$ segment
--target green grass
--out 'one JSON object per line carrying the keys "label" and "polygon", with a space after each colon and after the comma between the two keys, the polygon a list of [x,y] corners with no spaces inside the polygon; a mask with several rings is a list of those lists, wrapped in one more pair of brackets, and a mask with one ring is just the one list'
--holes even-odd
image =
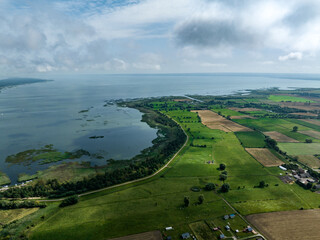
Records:
{"label": "green grass", "polygon": [[10,178],[5,174],[6,173],[0,172],[0,186],[5,185],[7,185],[11,183],[11,182]]}
{"label": "green grass", "polygon": [[[251,146],[259,139],[260,145],[262,136],[255,132],[247,134],[243,133],[227,133],[217,130],[211,130],[200,123],[196,113],[186,111],[177,110],[167,112],[172,118],[176,119],[187,132],[190,138],[188,145],[164,172],[153,178],[142,182],[107,190],[80,198],[80,202],[75,205],[63,208],[63,209],[53,206],[55,213],[46,218],[30,230],[29,238],[34,240],[39,239],[105,239],[158,229],[162,230],[169,225],[176,229],[169,235],[178,240],[181,233],[194,231],[198,234],[205,237],[207,233],[205,223],[224,226],[225,223],[221,216],[235,212],[220,198],[223,197],[242,214],[246,215],[255,213],[284,210],[296,210],[302,207],[306,209],[319,207],[320,195],[305,190],[296,184],[291,185],[283,183],[279,178],[280,168],[265,168],[247,153],[239,141],[237,136]],[[217,169],[220,163],[225,163],[228,176],[226,182],[231,185],[228,193],[218,194],[206,191],[194,192],[190,190],[194,185],[203,188],[209,181],[222,186],[219,176],[221,172]],[[247,122],[245,123],[259,127],[273,130],[272,126],[290,131],[294,123],[285,120],[269,119],[268,120]],[[184,196],[188,196],[190,200],[190,206],[186,208],[182,206]],[[263,180],[270,186],[263,189],[255,188]],[[236,219],[232,224],[236,229],[241,227],[244,223]],[[199,194],[204,194],[205,200],[203,204],[197,205]],[[191,141],[195,144],[206,144],[207,148],[190,147]],[[206,163],[214,159],[214,165]]]}
{"label": "green grass", "polygon": [[293,102],[314,102],[314,101],[304,98],[291,96],[283,95],[271,95],[267,98],[270,100],[276,102],[288,101]]}
{"label": "green grass", "polygon": [[240,116],[244,115],[244,114],[237,111],[232,110],[228,109],[224,109],[216,108],[211,110],[215,111],[213,112],[219,113],[220,111],[221,115],[222,115],[226,117],[229,116]]}
{"label": "green grass", "polygon": [[265,137],[262,133],[255,131],[251,132],[237,132],[235,133],[239,140],[245,148],[263,148],[265,145]]}
{"label": "green grass", "polygon": [[320,154],[320,143],[278,143],[279,148],[283,151],[286,152],[287,152],[288,155],[309,155]]}

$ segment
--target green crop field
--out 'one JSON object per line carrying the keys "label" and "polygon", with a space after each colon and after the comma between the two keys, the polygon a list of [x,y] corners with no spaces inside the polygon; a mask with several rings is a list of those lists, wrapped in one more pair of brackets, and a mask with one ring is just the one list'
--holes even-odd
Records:
{"label": "green crop field", "polygon": [[245,148],[261,148],[265,146],[266,145],[264,139],[265,141],[265,137],[262,133],[255,131],[251,132],[237,132],[235,133],[239,140]]}
{"label": "green crop field", "polygon": [[[283,210],[292,210],[302,208],[316,208],[319,204],[320,196],[295,185],[284,184],[277,176],[282,171],[278,168],[265,168],[246,152],[235,134],[231,132],[227,133],[217,130],[211,130],[200,123],[196,113],[177,110],[165,113],[178,121],[187,132],[190,138],[189,142],[186,147],[164,172],[152,179],[86,196],[80,198],[79,204],[61,209],[57,208],[55,214],[34,227],[27,235],[32,239],[102,239],[126,235],[158,229],[162,230],[168,226],[173,226],[175,230],[171,233],[174,239],[178,239],[181,233],[194,231],[202,236],[213,235],[207,232],[204,222],[193,224],[201,219],[211,221],[220,225],[224,224],[222,218],[223,214],[229,214],[235,212],[223,201],[222,197],[234,206],[240,213],[245,215],[255,213]],[[212,182],[221,187],[222,183],[219,179],[221,172],[217,169],[220,163],[226,164],[227,178],[226,182],[231,185],[228,193],[218,194],[203,190],[205,184]],[[262,135],[256,132],[247,135],[242,133],[236,134],[250,146],[257,140],[262,147]],[[190,206],[186,208],[182,206],[184,196],[188,196],[190,200]],[[264,181],[269,185],[265,189],[256,188],[260,181]],[[238,228],[246,224],[236,221],[231,224],[231,228]],[[198,205],[198,198],[200,194],[204,195],[205,200],[203,204]],[[292,123],[282,120],[277,123],[291,127]],[[189,189],[195,186],[203,189],[199,192],[194,192]],[[272,120],[266,121],[257,126],[272,125]],[[191,141],[195,145],[206,144],[206,148],[190,146]],[[213,160],[214,164],[206,163]],[[188,116],[188,122],[184,121]]]}
{"label": "green crop field", "polygon": [[281,150],[287,152],[288,155],[309,155],[320,154],[320,143],[279,143],[278,145]]}
{"label": "green crop field", "polygon": [[270,100],[276,102],[288,101],[293,102],[314,102],[314,101],[304,98],[291,96],[285,95],[271,95],[267,98]]}
{"label": "green crop field", "polygon": [[255,129],[262,132],[275,131],[279,132],[289,137],[297,140],[301,142],[305,142],[306,139],[312,139],[314,143],[315,142],[320,142],[320,140],[300,133],[298,132],[293,132],[292,130],[294,126],[297,126],[299,130],[304,131],[308,130],[312,130],[313,129],[304,125],[301,125],[297,122],[293,122],[292,120],[288,119],[276,119],[262,118],[260,119],[235,119],[234,121],[238,123],[246,126],[250,128]]}

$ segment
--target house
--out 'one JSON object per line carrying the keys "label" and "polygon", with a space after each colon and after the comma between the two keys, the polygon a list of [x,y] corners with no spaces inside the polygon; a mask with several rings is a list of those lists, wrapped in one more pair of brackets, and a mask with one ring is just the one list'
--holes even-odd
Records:
{"label": "house", "polygon": [[229,219],[229,215],[224,215],[224,220],[228,220]]}
{"label": "house", "polygon": [[172,237],[171,236],[167,236],[166,240],[172,240]]}
{"label": "house", "polygon": [[188,233],[184,233],[181,235],[182,239],[189,239],[190,238],[190,234]]}
{"label": "house", "polygon": [[316,185],[315,186],[316,189],[320,189],[320,184],[318,184]]}
{"label": "house", "polygon": [[228,225],[226,225],[225,228],[228,232],[230,230],[230,226]]}
{"label": "house", "polygon": [[213,230],[214,231],[218,231],[220,229],[218,227],[214,227]]}
{"label": "house", "polygon": [[230,218],[232,219],[235,218],[235,214],[230,214]]}
{"label": "house", "polygon": [[253,230],[249,225],[247,228],[247,232],[252,232]]}
{"label": "house", "polygon": [[225,239],[225,235],[224,234],[220,234],[219,239]]}
{"label": "house", "polygon": [[173,227],[166,227],[165,229],[166,231],[173,230]]}

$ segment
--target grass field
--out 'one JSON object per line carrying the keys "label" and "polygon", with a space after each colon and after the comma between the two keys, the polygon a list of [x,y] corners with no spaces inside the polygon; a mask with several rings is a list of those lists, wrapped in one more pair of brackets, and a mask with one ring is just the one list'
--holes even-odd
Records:
{"label": "grass field", "polygon": [[[49,204],[54,213],[39,222],[27,232],[27,236],[32,240],[41,239],[78,239],[107,239],[151,231],[158,230],[168,234],[163,228],[171,226],[175,229],[169,234],[175,239],[179,239],[181,234],[185,232],[196,233],[203,238],[212,234],[204,224],[223,226],[227,223],[221,218],[226,214],[235,213],[222,198],[225,199],[243,215],[273,211],[296,210],[302,207],[306,209],[319,207],[320,195],[308,191],[295,184],[291,185],[283,183],[278,176],[283,172],[277,167],[264,167],[246,152],[235,133],[208,128],[198,121],[198,115],[194,112],[174,110],[165,113],[180,123],[190,137],[189,143],[166,169],[159,175],[143,182],[128,185],[81,197],[79,204],[59,209],[56,204]],[[217,167],[222,163],[226,164],[227,178],[226,182],[231,186],[228,193],[218,193],[203,190],[204,186],[210,182],[217,184],[217,189],[224,183],[218,179],[221,172]],[[236,219],[234,223],[229,223],[236,228],[245,226],[244,222]],[[190,207],[183,207],[184,196],[188,196],[190,200]],[[262,189],[256,187],[260,181],[265,181],[269,186]],[[253,133],[248,144],[261,137]],[[284,125],[293,126],[292,122],[274,120]],[[198,198],[202,193],[205,200],[203,204],[198,204]],[[194,186],[200,187],[201,191],[196,193],[190,190]],[[206,148],[192,147],[191,142],[195,145],[206,145]],[[214,160],[214,165],[206,162]],[[271,127],[272,123],[266,121]],[[188,117],[188,122],[183,121]],[[225,232],[230,236],[231,232]]]}
{"label": "grass field", "polygon": [[10,184],[11,182],[11,181],[7,175],[5,173],[1,172],[0,173],[0,186]]}
{"label": "grass field", "polygon": [[163,240],[162,235],[160,231],[153,231],[149,232],[143,233],[131,235],[123,237],[122,237],[111,239],[109,240]]}
{"label": "grass field", "polygon": [[278,145],[281,150],[285,152],[287,152],[288,155],[309,155],[320,154],[320,143],[279,143]]}
{"label": "grass field", "polygon": [[297,156],[299,161],[300,162],[301,162],[311,168],[317,169],[320,168],[320,159],[312,155],[299,155]]}
{"label": "grass field", "polygon": [[280,102],[284,101],[284,102],[288,101],[293,102],[304,102],[302,103],[309,102],[314,102],[314,101],[304,98],[292,96],[284,95],[271,95],[267,98],[270,100],[276,102]]}
{"label": "grass field", "polygon": [[319,209],[315,210],[294,211],[284,212],[280,212],[268,213],[253,215],[248,216],[247,219],[251,222],[270,240],[290,240],[313,239],[319,239],[320,233],[320,229],[318,226],[320,219],[320,210]]}
{"label": "grass field", "polygon": [[219,109],[211,109],[215,112],[218,113],[220,112],[223,116],[227,117],[228,116],[241,116],[245,115],[241,113],[240,112],[229,109],[221,109],[217,108]]}
{"label": "grass field", "polygon": [[0,210],[0,224],[2,225],[12,223],[10,222],[16,221],[28,215],[37,211],[39,209],[37,208],[31,208],[29,209],[22,209],[4,210]]}
{"label": "grass field", "polygon": [[265,141],[265,137],[262,133],[255,131],[251,131],[253,132],[237,132],[235,133],[239,140],[245,148],[262,148],[266,145],[264,139]]}

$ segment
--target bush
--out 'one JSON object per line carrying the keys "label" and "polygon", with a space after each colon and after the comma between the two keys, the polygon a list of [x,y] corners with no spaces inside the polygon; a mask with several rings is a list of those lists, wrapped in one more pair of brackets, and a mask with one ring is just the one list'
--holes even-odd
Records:
{"label": "bush", "polygon": [[225,183],[224,183],[221,188],[221,192],[228,192],[230,188],[229,184]]}
{"label": "bush", "polygon": [[207,185],[206,183],[205,189],[208,191],[215,190],[215,184],[213,183],[208,183]]}
{"label": "bush", "polygon": [[63,207],[76,204],[77,202],[78,204],[79,199],[77,195],[73,195],[75,196],[71,196],[65,199],[60,203],[59,207]]}
{"label": "bush", "polygon": [[219,167],[220,170],[225,170],[226,169],[226,165],[222,163],[221,163]]}

